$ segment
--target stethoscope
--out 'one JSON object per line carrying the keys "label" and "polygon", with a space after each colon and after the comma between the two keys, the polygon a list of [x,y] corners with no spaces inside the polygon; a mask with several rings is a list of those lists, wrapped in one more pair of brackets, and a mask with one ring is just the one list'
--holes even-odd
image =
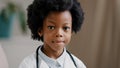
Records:
{"label": "stethoscope", "polygon": [[[39,48],[42,46],[39,46],[36,50],[36,67],[39,68],[39,58],[38,56],[39,52],[38,54]],[[74,59],[73,58],[70,52],[68,50],[67,52],[72,60],[76,68],[77,68],[77,66]]]}

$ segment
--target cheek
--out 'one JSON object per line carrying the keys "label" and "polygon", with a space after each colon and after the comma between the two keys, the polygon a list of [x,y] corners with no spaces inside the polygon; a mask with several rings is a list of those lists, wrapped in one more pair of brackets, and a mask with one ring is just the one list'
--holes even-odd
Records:
{"label": "cheek", "polygon": [[52,33],[45,31],[43,36],[44,42],[49,43],[50,44],[53,39],[54,38]]}
{"label": "cheek", "polygon": [[71,38],[71,34],[67,35],[66,36],[66,43],[68,44],[70,42]]}
{"label": "cheek", "polygon": [[44,40],[49,39],[49,38],[51,35],[51,33],[47,30],[48,29],[44,27],[43,32],[43,36]]}
{"label": "cheek", "polygon": [[49,33],[44,33],[43,37],[45,42],[46,39],[47,41],[51,39],[51,34]]}

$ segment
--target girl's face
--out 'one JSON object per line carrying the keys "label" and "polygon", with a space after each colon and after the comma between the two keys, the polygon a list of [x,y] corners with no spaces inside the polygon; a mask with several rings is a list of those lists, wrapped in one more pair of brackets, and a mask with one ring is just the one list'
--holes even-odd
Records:
{"label": "girl's face", "polygon": [[66,11],[62,12],[51,12],[45,19],[43,23],[44,23],[43,26],[43,30],[41,32],[43,36],[44,42],[44,47],[50,50],[55,51],[63,50],[63,49],[65,46],[66,45],[70,42],[72,31],[72,19],[71,15],[69,11]]}

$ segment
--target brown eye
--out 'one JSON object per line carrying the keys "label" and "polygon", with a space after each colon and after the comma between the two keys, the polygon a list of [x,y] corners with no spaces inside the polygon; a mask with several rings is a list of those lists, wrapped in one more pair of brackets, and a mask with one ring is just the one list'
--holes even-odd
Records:
{"label": "brown eye", "polygon": [[70,27],[66,26],[62,28],[66,31],[70,30]]}
{"label": "brown eye", "polygon": [[52,30],[56,28],[53,26],[48,26],[48,29]]}

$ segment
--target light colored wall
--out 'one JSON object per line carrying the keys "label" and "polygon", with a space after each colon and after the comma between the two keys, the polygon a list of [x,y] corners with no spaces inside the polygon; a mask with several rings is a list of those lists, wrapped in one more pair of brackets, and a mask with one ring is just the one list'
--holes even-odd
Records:
{"label": "light colored wall", "polygon": [[[33,41],[30,36],[30,31],[28,31],[28,34],[24,35],[22,33],[20,29],[19,23],[18,23],[17,19],[15,19],[13,25],[12,30],[12,34],[11,38],[7,39],[0,39],[1,47],[3,48],[4,52],[6,55],[8,61],[9,67],[10,68],[18,68],[19,65],[24,58],[25,57],[27,56],[36,50],[37,46],[42,44],[42,43],[37,41]],[[33,1],[31,0],[10,0],[8,1],[12,1],[19,5],[21,5],[25,11],[26,13],[26,9],[28,5],[29,4]],[[5,3],[9,0],[0,0],[0,10],[6,5]]]}
{"label": "light colored wall", "polygon": [[6,54],[9,66],[9,68],[18,68],[19,65],[22,60],[27,56],[34,52],[35,52],[35,51],[37,47],[37,46],[43,44],[40,42],[31,40],[30,37],[26,36],[18,36],[20,37],[16,36],[18,37],[13,37],[8,40],[1,40],[0,42],[2,45],[2,49],[3,47],[4,51]]}

